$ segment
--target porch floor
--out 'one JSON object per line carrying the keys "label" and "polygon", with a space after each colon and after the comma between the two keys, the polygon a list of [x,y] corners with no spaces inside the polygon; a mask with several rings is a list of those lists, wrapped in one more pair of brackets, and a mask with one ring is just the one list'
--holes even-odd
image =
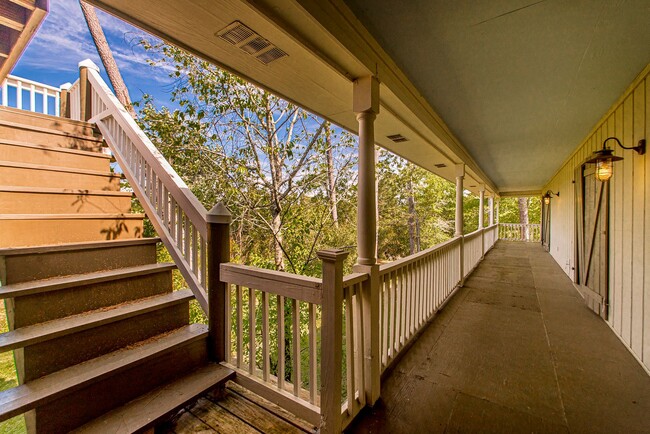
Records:
{"label": "porch floor", "polygon": [[375,408],[366,411],[348,431],[356,433],[515,432],[607,432],[650,432],[650,377],[602,320],[588,309],[567,276],[539,244],[499,241],[467,280],[465,285],[437,316],[383,382],[382,398]]}

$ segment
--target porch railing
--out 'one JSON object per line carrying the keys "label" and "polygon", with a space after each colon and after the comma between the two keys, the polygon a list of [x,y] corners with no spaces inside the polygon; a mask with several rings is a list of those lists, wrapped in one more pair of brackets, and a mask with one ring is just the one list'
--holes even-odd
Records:
{"label": "porch railing", "polygon": [[[66,92],[66,111],[72,118],[96,123],[141,204],[210,321],[210,338],[214,343],[213,359],[231,365],[237,372],[236,381],[321,428],[322,433],[337,432],[346,427],[366,404],[378,375],[387,370],[499,238],[498,225],[455,238],[409,257],[364,272],[342,276],[342,263],[347,253],[340,251],[322,251],[323,278],[312,278],[229,263],[229,218],[217,207],[208,213],[114,96],[92,65],[85,64],[78,81]],[[369,345],[377,338],[378,346]],[[380,357],[369,356],[376,351]]]}
{"label": "porch railing", "polygon": [[510,241],[537,242],[541,242],[541,225],[539,224],[504,223],[499,223],[499,238]]}
{"label": "porch railing", "polygon": [[1,90],[1,105],[3,106],[58,116],[60,115],[60,101],[61,89],[41,83],[11,75],[8,75],[2,83]]}

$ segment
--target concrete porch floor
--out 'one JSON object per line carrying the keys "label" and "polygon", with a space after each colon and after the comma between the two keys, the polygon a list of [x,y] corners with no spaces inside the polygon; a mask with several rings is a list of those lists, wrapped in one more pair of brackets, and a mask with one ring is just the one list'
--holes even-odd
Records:
{"label": "concrete porch floor", "polygon": [[499,241],[450,302],[437,316],[383,382],[382,398],[376,407],[362,415],[348,431],[356,433],[419,433],[455,432],[508,433],[585,433],[650,432],[650,377],[602,320],[588,309],[568,278],[547,252],[538,244]]}

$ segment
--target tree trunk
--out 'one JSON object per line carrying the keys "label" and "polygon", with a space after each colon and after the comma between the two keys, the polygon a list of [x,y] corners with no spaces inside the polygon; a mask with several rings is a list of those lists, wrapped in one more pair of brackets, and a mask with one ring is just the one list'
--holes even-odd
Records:
{"label": "tree trunk", "polygon": [[518,198],[519,217],[520,223],[524,225],[521,230],[521,236],[523,240],[528,241],[530,236],[529,232],[528,223],[529,223],[528,218],[528,198]]}
{"label": "tree trunk", "polygon": [[131,102],[128,90],[123,80],[106,39],[104,33],[93,6],[87,4],[80,0],[80,5],[85,19],[99,55],[101,59],[117,98],[125,107],[131,116],[135,119],[136,115]]}
{"label": "tree trunk", "polygon": [[326,149],[327,172],[328,184],[328,194],[330,205],[332,220],[335,228],[339,228],[338,217],[337,198],[335,178],[333,152],[331,141],[331,127],[329,122],[327,122],[325,127]]}

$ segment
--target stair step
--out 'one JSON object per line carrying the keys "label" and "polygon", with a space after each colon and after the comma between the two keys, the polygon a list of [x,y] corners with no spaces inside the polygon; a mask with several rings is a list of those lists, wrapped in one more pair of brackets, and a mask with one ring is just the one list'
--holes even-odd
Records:
{"label": "stair step", "polygon": [[143,222],[144,214],[5,214],[0,214],[0,233],[5,234],[0,240],[0,248],[32,246],[48,244],[121,239],[130,238],[140,238],[143,234]]}
{"label": "stair step", "polygon": [[43,145],[38,145],[26,142],[3,139],[0,139],[0,160],[35,164],[84,169],[103,171],[108,171],[112,156],[108,153],[88,151]]}
{"label": "stair step", "polygon": [[74,133],[63,131],[57,128],[50,128],[31,125],[0,119],[0,135],[3,139],[21,141],[39,145],[44,145],[91,151],[101,151],[103,140],[92,135]]}
{"label": "stair step", "polygon": [[0,287],[0,298],[6,298],[11,308],[8,317],[11,328],[15,329],[99,309],[117,305],[139,299],[172,292],[172,270],[176,268],[174,264],[159,263],[99,272],[26,282]]}
{"label": "stair step", "polygon": [[185,406],[200,396],[217,386],[224,384],[235,376],[234,371],[215,363],[211,363],[170,383],[152,391],[104,415],[74,431],[75,434],[105,433],[122,434],[128,434],[145,430],[153,427],[167,416]]}
{"label": "stair step", "polygon": [[94,136],[94,125],[87,122],[73,120],[57,116],[44,114],[8,107],[0,107],[0,119],[21,124],[51,129],[57,129],[68,133],[85,135],[90,136]]}
{"label": "stair step", "polygon": [[25,282],[0,287],[0,299],[7,298],[13,298],[37,294],[80,286],[105,282],[114,280],[146,275],[175,269],[177,267],[172,263],[157,263],[152,264],[84,274]]}
{"label": "stair step", "polygon": [[58,213],[62,214],[81,213],[85,214],[96,213],[126,214],[130,212],[132,193],[127,191],[84,190],[78,189],[26,187],[0,186],[0,208],[3,214],[49,214]]}
{"label": "stair step", "polygon": [[192,292],[188,289],[160,296],[156,296],[104,310],[99,310],[50,321],[16,329],[0,335],[0,352],[21,348],[104,325],[163,308],[163,307],[188,301],[193,298]]}
{"label": "stair step", "polygon": [[21,247],[0,249],[0,257],[4,258],[5,275],[2,284],[4,285],[76,274],[81,274],[120,268],[156,263],[156,248],[159,238],[140,238],[133,239],[69,243],[54,245],[41,245],[33,247]]}
{"label": "stair step", "polygon": [[138,366],[147,367],[147,363],[168,352],[178,348],[182,345],[188,345],[207,338],[208,331],[207,326],[193,324],[140,345],[113,352],[54,373],[17,387],[0,392],[0,422],[35,408],[52,403],[56,400],[84,389],[95,383],[110,379]]}
{"label": "stair step", "polygon": [[75,189],[102,190],[116,191],[120,189],[120,183],[121,175],[107,171],[101,171],[61,167],[8,161],[0,161],[0,185],[35,187],[53,187]]}

